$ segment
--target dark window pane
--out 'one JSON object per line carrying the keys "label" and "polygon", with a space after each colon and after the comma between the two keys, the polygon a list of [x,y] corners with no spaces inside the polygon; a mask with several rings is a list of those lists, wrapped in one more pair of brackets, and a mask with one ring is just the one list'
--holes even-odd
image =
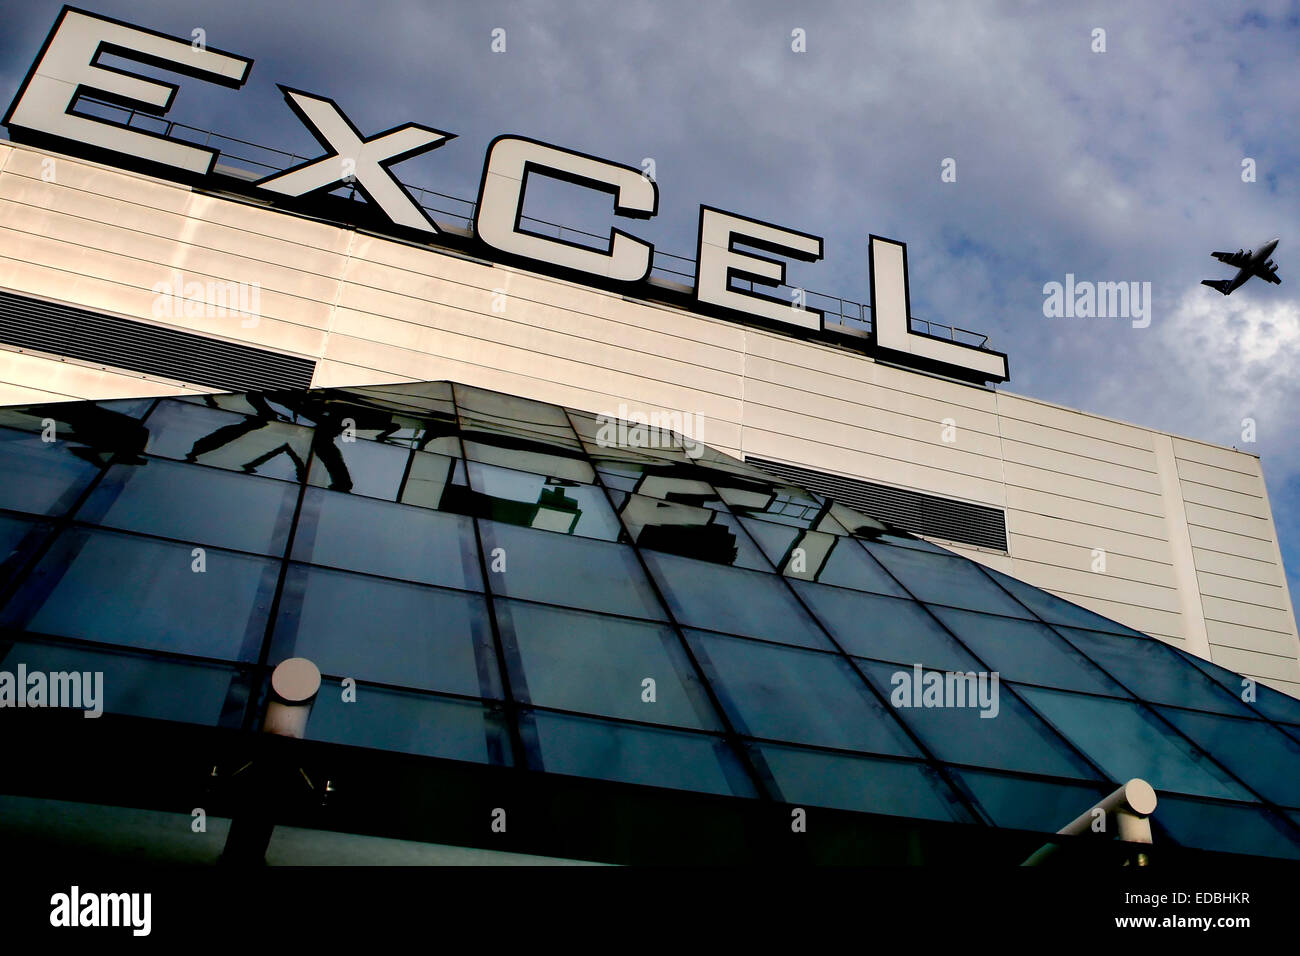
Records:
{"label": "dark window pane", "polygon": [[[674,631],[668,626],[500,599],[496,603],[497,616],[510,665],[512,691],[519,700],[546,707],[717,731],[722,728]],[[655,682],[652,701],[643,682],[648,678]]]}
{"label": "dark window pane", "polygon": [[317,456],[313,462],[309,482],[313,485],[333,490],[392,501],[396,500],[412,453],[408,448],[363,440],[345,441],[337,436],[332,442],[317,444]]}
{"label": "dark window pane", "polygon": [[630,546],[520,528],[496,522],[479,521],[489,573],[489,588],[498,595],[655,620],[665,620],[666,616]]}
{"label": "dark window pane", "polygon": [[468,466],[470,488],[484,499],[482,514],[493,519],[532,528],[607,540],[617,540],[621,527],[601,489],[595,486],[471,461]]}
{"label": "dark window pane", "polygon": [[781,791],[781,800],[793,804],[819,806],[905,817],[964,822],[973,822],[955,795],[934,770],[922,763],[855,756],[766,744],[753,744],[771,771]]}
{"label": "dark window pane", "polygon": [[302,481],[313,437],[311,429],[266,418],[239,415],[186,402],[163,400],[144,422],[149,435],[145,451],[154,455],[292,481]]}
{"label": "dark window pane", "polygon": [[[990,678],[980,685],[968,675],[923,670],[919,676],[915,668],[865,661],[860,664],[880,692],[885,695],[897,717],[909,726],[938,758],[950,762],[1068,777],[1089,778],[1095,774],[1054,732],[1001,685],[993,685]],[[939,690],[933,698],[925,692],[933,682]]]}
{"label": "dark window pane", "polygon": [[784,574],[794,578],[906,598],[906,593],[855,540],[847,536],[818,531],[809,531],[755,519],[740,519],[758,541],[773,564]]}
{"label": "dark window pane", "polygon": [[306,738],[375,749],[507,766],[512,762],[504,723],[495,711],[478,703],[365,685],[356,686],[356,701],[344,702],[339,681],[326,680],[314,703],[306,733]]}
{"label": "dark window pane", "polygon": [[833,647],[809,615],[800,605],[781,578],[769,573],[736,569],[675,556],[645,551],[646,563],[659,582],[677,620],[686,625],[743,634],[776,642],[828,649]]}
{"label": "dark window pane", "polygon": [[6,586],[11,576],[17,572],[49,534],[51,526],[45,523],[10,515],[0,514],[0,589]]}
{"label": "dark window pane", "polygon": [[945,625],[990,667],[1007,679],[1056,687],[1125,697],[1131,696],[1052,630],[1040,623],[935,606],[933,610]]}
{"label": "dark window pane", "polygon": [[1177,728],[1265,799],[1283,806],[1300,807],[1300,744],[1270,725],[1260,721],[1244,720],[1159,706],[1158,711]]}
{"label": "dark window pane", "polygon": [[769,571],[772,567],[733,515],[723,511],[637,494],[625,494],[618,503],[618,510],[631,538],[642,547],[673,554],[684,555],[713,563]]}
{"label": "dark window pane", "polygon": [[116,453],[126,461],[132,459],[143,450],[148,435],[139,420],[155,402],[154,398],[118,401],[78,401],[0,408],[0,426],[50,437],[59,442],[81,447],[75,454],[103,462]]}
{"label": "dark window pane", "polygon": [[294,565],[286,581],[273,646],[274,662],[297,655],[312,660],[324,674],[474,696],[499,697],[498,673],[484,599],[478,595]]}
{"label": "dark window pane", "polygon": [[772,740],[878,753],[915,756],[919,753],[900,727],[844,659],[838,655],[782,647],[698,632],[688,632],[688,637],[735,726],[743,733]]}
{"label": "dark window pane", "polygon": [[[1178,649],[1171,648],[1180,658],[1196,667],[1251,709],[1272,720],[1295,723],[1300,722],[1300,700],[1266,686],[1255,679],[1245,677],[1219,665]],[[1254,696],[1254,700],[1244,698],[1248,691]]]}
{"label": "dark window pane", "polygon": [[299,489],[288,483],[151,458],[140,465],[114,465],[76,514],[79,521],[177,539],[182,541],[272,555],[283,554]]}
{"label": "dark window pane", "polygon": [[980,665],[917,602],[842,588],[796,582],[795,588],[845,651],[853,655],[910,664],[919,663],[939,669],[978,670]]}
{"label": "dark window pane", "polygon": [[1134,702],[1021,686],[1020,691],[1054,726],[1092,759],[1114,781],[1122,783],[1136,777],[1144,779],[1159,791],[1170,791],[1230,799],[1250,800],[1249,793],[1232,781],[1224,772],[1151,713]]}
{"label": "dark window pane", "polygon": [[[0,652],[0,669],[14,673],[19,662],[25,663],[28,673],[39,671],[49,674],[53,672],[102,673],[98,703],[103,712],[207,725],[238,726],[248,694],[244,677],[233,668],[212,664],[161,659],[139,654],[95,650],[50,643],[17,642],[6,655]],[[82,703],[92,710],[94,689],[82,689]]]}
{"label": "dark window pane", "polygon": [[279,569],[279,562],[212,548],[205,549],[203,573],[194,571],[192,547],[119,533],[73,528],[61,534],[5,610],[4,622],[19,629],[109,643],[230,660],[254,660],[259,652]]}
{"label": "dark window pane", "polygon": [[293,550],[294,559],[316,564],[469,590],[482,590],[478,550],[471,518],[360,497],[308,488],[305,495]]}
{"label": "dark window pane", "polygon": [[1057,628],[1071,643],[1131,690],[1146,700],[1240,716],[1255,716],[1238,700],[1160,642],[1150,638],[1115,635],[1058,626]]}
{"label": "dark window pane", "polygon": [[1107,784],[1090,785],[1043,781],[1005,774],[949,767],[947,771],[969,790],[978,804],[999,827],[1055,833],[1087,811],[1114,788]]}
{"label": "dark window pane", "polygon": [[1035,614],[1048,623],[1140,636],[1141,633],[1077,605],[990,568],[984,570]]}
{"label": "dark window pane", "polygon": [[888,545],[933,553],[943,556],[953,556],[954,553],[937,545],[919,538],[904,534],[894,533],[883,533],[877,536],[870,536],[870,540],[875,541],[883,545]]}
{"label": "dark window pane", "polygon": [[748,797],[756,795],[738,759],[720,737],[616,723],[537,711],[530,714],[542,767],[545,771],[660,787]]}
{"label": "dark window pane", "polygon": [[994,585],[973,562],[963,558],[863,541],[864,546],[915,596],[926,603],[946,605],[1022,618],[1032,617],[1027,611]]}
{"label": "dark window pane", "polygon": [[97,463],[78,457],[78,453],[87,451],[65,441],[43,442],[39,436],[0,428],[0,508],[31,513],[56,515],[65,513],[99,470]]}
{"label": "dark window pane", "polygon": [[1156,810],[1151,819],[1159,831],[1164,831],[1178,843],[1186,846],[1216,851],[1300,860],[1300,842],[1294,829],[1288,828],[1282,820],[1272,813],[1258,807],[1211,803],[1207,801],[1165,795],[1160,793]]}

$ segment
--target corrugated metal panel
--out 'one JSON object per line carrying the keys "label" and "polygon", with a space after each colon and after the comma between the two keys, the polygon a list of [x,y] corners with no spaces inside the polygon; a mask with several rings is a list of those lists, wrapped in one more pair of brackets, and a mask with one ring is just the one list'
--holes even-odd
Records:
{"label": "corrugated metal panel", "polygon": [[909,532],[982,547],[1007,551],[1005,513],[1000,509],[822,472],[791,464],[749,456],[748,462],[816,492],[826,494],[857,510]]}
{"label": "corrugated metal panel", "polygon": [[310,386],[315,364],[312,360],[284,354],[0,291],[0,343],[162,377],[190,384],[234,391],[282,388],[304,388]]}

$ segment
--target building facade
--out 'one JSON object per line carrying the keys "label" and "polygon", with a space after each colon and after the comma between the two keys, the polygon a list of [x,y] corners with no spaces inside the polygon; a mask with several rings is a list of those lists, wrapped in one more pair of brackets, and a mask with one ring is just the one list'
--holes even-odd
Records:
{"label": "building facade", "polygon": [[174,88],[98,62],[102,52],[239,88],[251,60],[65,7],[4,119],[13,140],[0,147],[0,709],[12,748],[0,779],[0,828],[7,844],[198,862],[727,862],[1018,863],[1050,842],[1075,859],[1137,860],[1130,845],[1057,831],[1102,799],[1150,793],[1117,816],[1125,843],[1150,819],[1166,861],[1220,854],[1300,860],[1300,641],[1257,457],[1009,393],[1007,357],[977,335],[912,317],[905,246],[873,235],[868,244],[869,305],[787,286],[780,259],[819,260],[822,239],[702,204],[695,259],[664,255],[621,228],[599,237],[522,216],[529,176],[550,176],[613,195],[615,218],[645,219],[658,211],[659,187],[638,169],[513,136],[490,143],[476,201],[406,187],[387,167],[451,136],[415,123],[365,138],[329,99],[285,88],[287,103],[323,144],[321,158],[292,157],[163,120]]}
{"label": "building facade", "polygon": [[[448,379],[598,413],[687,417],[710,447],[768,465],[844,499],[897,508],[914,530],[987,564],[1285,692],[1300,694],[1300,643],[1259,460],[1250,454],[879,361],[845,344],[800,338],[439,248],[415,244],[12,142],[0,145],[0,285],[7,292],[5,333],[0,335],[0,402],[199,393],[227,383],[334,386]],[[256,289],[256,318],[234,303]],[[112,341],[133,342],[129,359]],[[198,337],[161,338],[161,329]]]}

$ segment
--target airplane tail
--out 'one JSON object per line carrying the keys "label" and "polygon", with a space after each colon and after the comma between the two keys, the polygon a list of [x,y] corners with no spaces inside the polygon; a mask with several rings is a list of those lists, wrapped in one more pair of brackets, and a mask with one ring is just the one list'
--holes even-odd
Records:
{"label": "airplane tail", "polygon": [[1201,281],[1201,284],[1208,286],[1215,289],[1224,295],[1229,295],[1231,291],[1231,280],[1214,280],[1206,279]]}

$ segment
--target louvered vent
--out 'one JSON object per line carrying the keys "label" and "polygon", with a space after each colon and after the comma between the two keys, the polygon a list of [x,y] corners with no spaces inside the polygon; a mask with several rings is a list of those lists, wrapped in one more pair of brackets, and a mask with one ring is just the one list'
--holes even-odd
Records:
{"label": "louvered vent", "polygon": [[810,490],[828,495],[850,507],[912,533],[998,550],[1006,550],[1005,513],[1000,509],[817,471],[800,466],[749,456],[746,461]]}
{"label": "louvered vent", "polygon": [[203,386],[232,391],[310,387],[315,362],[306,359],[49,302],[0,291],[0,343]]}

